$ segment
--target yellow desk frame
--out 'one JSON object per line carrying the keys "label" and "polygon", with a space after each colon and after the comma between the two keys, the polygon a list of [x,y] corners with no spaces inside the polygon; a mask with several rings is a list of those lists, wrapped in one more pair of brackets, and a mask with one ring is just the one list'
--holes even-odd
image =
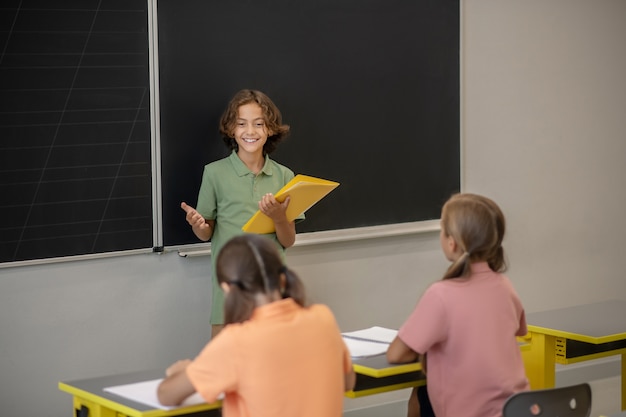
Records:
{"label": "yellow desk frame", "polygon": [[565,365],[615,355],[621,355],[621,409],[626,410],[626,301],[617,300],[603,302],[528,314],[527,317],[529,333],[522,339],[528,344],[528,348],[522,350],[527,375],[532,389],[550,388],[555,386],[555,367],[557,363]]}
{"label": "yellow desk frame", "polygon": [[373,357],[353,360],[353,365],[356,375],[356,381],[355,388],[351,391],[346,392],[346,396],[350,398],[355,398],[387,392],[402,389],[425,385],[426,381],[425,375],[421,371],[421,365],[419,362],[404,364],[388,364],[385,354]]}
{"label": "yellow desk frame", "polygon": [[220,416],[221,402],[200,404],[181,407],[169,410],[156,409],[144,404],[139,403],[102,391],[106,387],[150,380],[163,377],[163,370],[155,371],[138,372],[120,375],[102,377],[65,382],[59,382],[58,389],[73,395],[73,405],[76,417],[171,417],[203,412],[207,416]]}

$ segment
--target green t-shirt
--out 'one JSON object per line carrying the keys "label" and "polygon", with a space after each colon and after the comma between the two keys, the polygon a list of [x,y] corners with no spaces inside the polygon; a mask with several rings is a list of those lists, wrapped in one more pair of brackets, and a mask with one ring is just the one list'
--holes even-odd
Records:
{"label": "green t-shirt", "polygon": [[[196,209],[206,220],[215,220],[215,228],[211,239],[212,277],[212,303],[211,324],[223,324],[223,292],[217,283],[215,268],[217,255],[225,243],[233,237],[244,233],[242,227],[258,209],[258,203],[266,193],[275,193],[279,190],[294,177],[294,173],[288,168],[272,160],[267,155],[262,170],[255,176],[237,155],[234,150],[229,157],[213,162],[205,166]],[[280,244],[275,233],[271,233],[266,236],[276,242],[281,254],[284,250]],[[303,214],[297,220],[305,219]]]}

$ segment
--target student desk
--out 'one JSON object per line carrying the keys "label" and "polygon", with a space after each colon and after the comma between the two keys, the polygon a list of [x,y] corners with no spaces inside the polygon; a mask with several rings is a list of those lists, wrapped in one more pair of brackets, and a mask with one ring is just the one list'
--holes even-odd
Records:
{"label": "student desk", "polygon": [[221,401],[209,404],[200,404],[177,408],[170,410],[156,409],[150,406],[127,399],[104,391],[106,387],[128,384],[156,379],[164,376],[163,370],[148,371],[101,377],[59,383],[59,389],[73,395],[73,403],[76,417],[167,417],[184,415],[188,417],[194,416],[213,417],[221,416]]}
{"label": "student desk", "polygon": [[[168,410],[158,409],[103,391],[107,387],[151,380],[163,377],[163,370],[154,370],[117,375],[92,378],[59,383],[59,389],[73,395],[73,403],[76,417],[170,417],[183,415],[187,417],[216,417],[221,415],[220,411],[221,403],[200,404]],[[416,386],[425,385],[425,378],[421,371],[421,365],[417,363],[394,365],[388,363],[384,354],[379,356],[353,361],[357,378],[354,390],[347,392],[345,396],[353,398]]]}
{"label": "student desk", "polygon": [[621,371],[622,409],[626,409],[626,300],[612,300],[608,301],[527,314],[528,334],[523,338],[530,346],[522,351],[527,374],[532,389],[549,388],[555,386],[555,363],[568,364],[615,355],[621,355]]}
{"label": "student desk", "polygon": [[[402,364],[390,364],[387,360],[384,354],[368,358],[360,359],[353,359],[353,365],[356,375],[356,384],[353,390],[346,393],[347,397],[354,398],[396,390],[426,385],[426,375],[422,372],[421,363],[417,362]],[[528,343],[523,342],[519,342],[520,350],[523,352],[529,349]]]}
{"label": "student desk", "polygon": [[388,364],[385,354],[362,359],[353,359],[353,365],[356,375],[356,383],[354,389],[346,393],[347,397],[354,398],[396,390],[424,385],[426,384],[426,380],[425,376],[421,371],[421,364],[417,362],[405,364]]}

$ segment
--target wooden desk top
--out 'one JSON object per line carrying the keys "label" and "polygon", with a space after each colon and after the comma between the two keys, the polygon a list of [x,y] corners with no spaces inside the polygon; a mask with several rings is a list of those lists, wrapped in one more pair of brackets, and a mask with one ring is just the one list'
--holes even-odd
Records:
{"label": "wooden desk top", "polygon": [[585,342],[597,344],[622,340],[626,339],[626,300],[611,300],[600,302],[526,314],[529,331]]}
{"label": "wooden desk top", "polygon": [[137,372],[70,381],[66,382],[59,382],[59,389],[72,395],[101,405],[129,416],[140,417],[159,417],[176,416],[209,410],[220,409],[220,402],[209,404],[199,404],[185,407],[181,407],[170,410],[156,409],[148,405],[130,400],[120,396],[103,391],[107,387],[128,384],[138,382],[147,381],[164,377],[163,370],[152,370],[148,371]]}

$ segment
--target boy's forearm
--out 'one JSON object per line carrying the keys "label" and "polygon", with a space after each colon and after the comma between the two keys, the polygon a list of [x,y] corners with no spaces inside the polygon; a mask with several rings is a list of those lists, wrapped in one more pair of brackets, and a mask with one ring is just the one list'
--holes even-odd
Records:
{"label": "boy's forearm", "polygon": [[295,226],[295,222],[290,222],[287,221],[283,222],[275,222],[276,235],[279,242],[284,248],[288,248],[292,246],[295,242],[296,235]]}

